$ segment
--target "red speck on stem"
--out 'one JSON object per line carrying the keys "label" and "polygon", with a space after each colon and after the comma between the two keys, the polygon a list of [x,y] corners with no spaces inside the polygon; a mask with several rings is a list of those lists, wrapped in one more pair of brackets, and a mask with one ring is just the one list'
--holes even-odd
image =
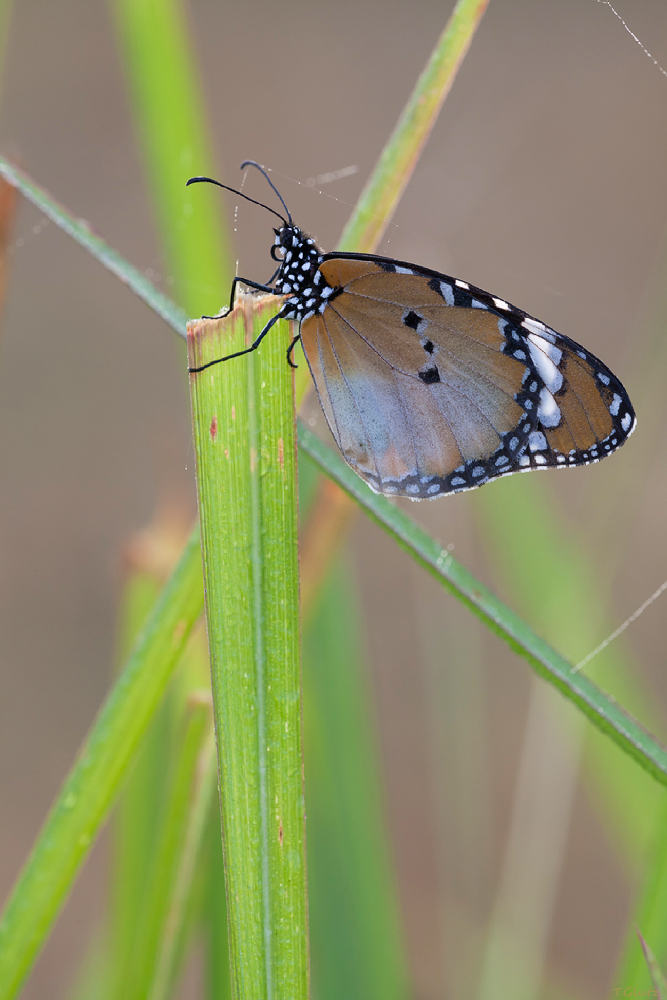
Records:
{"label": "red speck on stem", "polygon": [[213,441],[214,443],[217,437],[218,427],[218,421],[217,416],[215,413],[211,422],[209,431],[212,442]]}
{"label": "red speck on stem", "polygon": [[278,438],[278,460],[282,471],[284,468],[284,442],[282,438]]}

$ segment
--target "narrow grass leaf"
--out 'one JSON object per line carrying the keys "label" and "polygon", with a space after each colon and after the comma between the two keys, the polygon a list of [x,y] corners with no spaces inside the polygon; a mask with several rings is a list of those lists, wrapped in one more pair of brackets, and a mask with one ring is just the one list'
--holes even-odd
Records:
{"label": "narrow grass leaf", "polygon": [[125,68],[137,138],[146,164],[148,188],[167,265],[175,279],[176,299],[193,315],[218,312],[231,275],[230,255],[221,222],[219,197],[205,186],[186,188],[186,181],[194,174],[215,173],[202,86],[188,28],[186,12],[181,0],[112,0],[119,46]]}
{"label": "narrow grass leaf", "polygon": [[[190,822],[197,812],[193,808],[196,802],[202,753],[209,742],[211,727],[211,708],[204,700],[188,705],[182,733],[173,753],[172,773],[167,785],[165,802],[152,852],[136,925],[131,972],[125,985],[124,999],[144,1000],[154,995],[163,997],[170,984],[169,975],[176,970],[175,951],[178,929],[186,901],[187,885],[177,885],[181,865],[187,861],[184,852]],[[187,856],[188,865],[193,857]]]}
{"label": "narrow grass leaf", "polygon": [[207,820],[217,783],[215,744],[211,722],[211,702],[206,705],[206,731],[191,774],[191,783],[187,812],[171,890],[166,902],[162,934],[157,953],[153,978],[148,993],[149,1000],[167,1000],[173,991],[185,949],[187,926],[195,884],[196,865],[201,856]]}
{"label": "narrow grass leaf", "polygon": [[205,1000],[231,1000],[231,988],[225,880],[221,838],[221,828],[219,803],[217,796],[208,817],[206,836],[206,848],[203,865],[205,879],[203,908],[205,945]]}
{"label": "narrow grass leaf", "polygon": [[27,174],[0,155],[0,175],[16,188],[45,215],[72,238],[133,291],[180,336],[185,337],[187,316],[171,299],[164,295],[136,268],[93,232],[88,222],[76,217],[57,202],[51,195],[29,178]]}
{"label": "narrow grass leaf", "polygon": [[360,503],[370,517],[383,527],[414,558],[518,653],[525,658],[537,673],[556,687],[598,727],[662,784],[667,785],[667,750],[635,720],[585,676],[573,671],[573,665],[541,639],[524,621],[497,598],[420,527],[385,497],[373,494],[358,476],[337,456],[299,422],[299,445],[319,464],[320,468]]}
{"label": "narrow grass leaf", "polygon": [[314,994],[321,1000],[404,1000],[410,995],[409,978],[398,907],[397,894],[385,829],[378,756],[362,647],[360,604],[351,571],[338,559],[330,568],[304,630],[304,681],[309,880]]}
{"label": "narrow grass leaf", "polygon": [[417,162],[488,4],[488,0],[459,0],[393,131],[341,237],[338,249],[359,252],[371,252],[376,248],[385,229],[415,168]]}
{"label": "narrow grass leaf", "polygon": [[[652,984],[657,993],[659,1000],[667,1000],[667,982],[651,949],[639,930],[638,929],[637,933],[645,959],[647,965],[650,973]],[[637,995],[636,986],[633,990],[633,995]]]}
{"label": "narrow grass leaf", "polygon": [[0,1000],[14,998],[70,889],[76,875],[104,821],[183,650],[189,634],[202,609],[201,563],[198,532],[194,532],[143,631],[125,668],[109,694],[76,761],[57,798],[8,901],[0,922]]}
{"label": "narrow grass leaf", "polygon": [[646,989],[650,984],[644,951],[636,932],[636,927],[641,927],[644,935],[650,940],[657,958],[664,966],[667,961],[667,800],[663,799],[659,819],[654,828],[654,842],[648,852],[641,889],[627,925],[626,938],[621,953],[614,981],[618,983],[632,984],[638,989]]}

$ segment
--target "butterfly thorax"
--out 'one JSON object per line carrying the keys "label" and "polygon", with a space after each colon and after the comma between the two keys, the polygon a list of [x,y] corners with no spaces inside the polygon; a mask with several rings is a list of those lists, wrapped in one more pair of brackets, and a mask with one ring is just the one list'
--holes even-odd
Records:
{"label": "butterfly thorax", "polygon": [[300,322],[324,311],[328,301],[335,290],[325,280],[320,269],[323,258],[323,254],[312,239],[295,226],[289,225],[277,230],[275,246],[283,251],[282,263],[276,279],[276,293],[290,295],[285,304],[283,317]]}

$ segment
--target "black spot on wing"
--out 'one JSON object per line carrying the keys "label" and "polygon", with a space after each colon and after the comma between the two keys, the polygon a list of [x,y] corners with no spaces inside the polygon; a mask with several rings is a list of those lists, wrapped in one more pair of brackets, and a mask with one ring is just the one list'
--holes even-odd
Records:
{"label": "black spot on wing", "polygon": [[441,381],[438,369],[435,365],[431,367],[421,371],[418,374],[419,378],[426,384],[430,384],[437,383]]}
{"label": "black spot on wing", "polygon": [[419,326],[422,319],[417,313],[411,310],[403,317],[403,323],[411,329],[416,330]]}
{"label": "black spot on wing", "polygon": [[424,349],[428,354],[432,354],[435,348],[434,347],[433,343],[429,340],[428,340],[422,345]]}

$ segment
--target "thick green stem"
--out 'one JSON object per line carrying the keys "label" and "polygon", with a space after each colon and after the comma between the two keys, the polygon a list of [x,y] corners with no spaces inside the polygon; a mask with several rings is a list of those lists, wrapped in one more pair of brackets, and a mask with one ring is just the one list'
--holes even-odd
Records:
{"label": "thick green stem", "polygon": [[[291,370],[285,362],[288,328],[281,323],[258,351],[190,376],[214,709],[218,752],[233,994],[246,1000],[304,1000],[308,995],[308,968],[304,801],[303,797],[296,477],[296,431]],[[195,322],[189,326],[188,344],[190,368],[243,349],[277,310],[278,299],[240,296],[234,312],[220,320]]]}

